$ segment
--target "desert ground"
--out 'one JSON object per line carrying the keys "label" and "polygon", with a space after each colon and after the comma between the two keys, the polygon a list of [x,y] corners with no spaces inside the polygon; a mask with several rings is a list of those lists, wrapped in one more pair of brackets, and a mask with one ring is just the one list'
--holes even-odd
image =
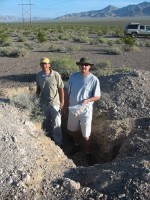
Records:
{"label": "desert ground", "polygon": [[[15,58],[11,57],[0,57],[0,65],[1,85],[4,87],[16,86],[27,84],[30,82],[35,82],[35,77],[36,73],[40,70],[39,62],[41,57],[47,57],[53,60],[56,56],[61,57],[66,56],[66,53],[57,53],[49,52],[49,48],[52,42],[48,42],[47,44],[43,44],[35,50],[31,51],[28,56]],[[150,71],[150,56],[149,58],[150,52],[150,47],[140,47],[140,51],[127,52],[123,52],[119,55],[109,55],[105,53],[104,49],[110,48],[107,44],[92,45],[86,44],[80,44],[81,48],[78,52],[72,53],[67,53],[74,61],[74,62],[78,61],[82,57],[88,57],[92,60],[96,67],[97,64],[101,62],[109,61],[112,68],[120,69],[126,67],[132,69],[137,69]],[[58,42],[53,42],[53,44],[57,44],[61,46],[67,46],[72,42],[64,41],[60,41]],[[136,40],[139,40],[140,42],[149,41],[150,39],[140,38]]]}
{"label": "desert ground", "polygon": [[[120,37],[108,34],[103,36],[106,42],[100,43],[95,43],[71,41],[61,39],[56,41],[48,41],[41,43],[34,39],[34,49],[29,50],[27,55],[17,57],[0,55],[0,121],[1,125],[0,132],[0,199],[105,199],[135,199],[148,200],[150,195],[150,164],[149,159],[150,147],[150,121],[149,117],[150,109],[149,83],[150,79],[150,39],[144,38],[136,38],[136,48],[127,51],[121,50],[128,45],[116,42]],[[36,74],[40,69],[39,63],[41,57],[47,57],[54,61],[55,59],[67,57],[71,58],[74,63],[82,57],[89,57],[94,63],[93,73],[98,70],[98,77],[101,83],[102,97],[95,107],[92,134],[93,141],[92,146],[96,161],[92,166],[89,166],[84,157],[83,152],[71,157],[66,154],[71,147],[72,141],[65,128],[66,118],[63,119],[64,141],[62,149],[55,145],[53,141],[47,136],[41,128],[41,124],[31,121],[29,110],[23,109],[15,106],[14,102],[14,96],[25,94],[30,95],[30,92],[35,92],[35,80]],[[66,49],[71,45],[78,45],[80,50],[53,52],[49,49],[52,44]],[[107,53],[113,48],[121,49],[120,53]],[[13,42],[18,45],[16,33],[13,38]],[[89,34],[89,38],[95,40],[96,34]],[[103,67],[102,63],[109,64]],[[23,47],[19,44],[18,49]],[[64,82],[68,79],[65,77]]]}

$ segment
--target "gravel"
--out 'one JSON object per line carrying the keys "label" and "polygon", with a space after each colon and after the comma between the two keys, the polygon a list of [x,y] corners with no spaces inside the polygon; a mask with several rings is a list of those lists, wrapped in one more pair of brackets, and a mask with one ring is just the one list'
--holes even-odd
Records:
{"label": "gravel", "polygon": [[[18,92],[27,92],[27,88],[35,85],[35,75],[39,69],[39,59],[44,56],[55,56],[52,53],[46,52],[47,46],[43,46],[41,51],[33,51],[28,57],[18,58],[8,58],[4,57],[0,59],[0,70],[1,74],[0,81],[1,86],[0,93],[0,199],[50,199],[54,200],[63,199],[87,199],[91,200],[100,199],[127,199],[136,199],[149,200],[150,182],[150,120],[149,116],[150,112],[150,98],[149,94],[150,66],[149,48],[141,47],[141,52],[133,52],[123,53],[117,56],[111,55],[105,55],[100,53],[96,53],[100,47],[90,46],[82,44],[85,50],[81,54],[94,58],[95,62],[102,60],[107,60],[111,61],[112,65],[118,67],[121,65],[129,66],[135,70],[131,73],[127,74],[118,74],[110,76],[100,77],[102,92],[102,99],[97,104],[93,126],[93,136],[97,143],[94,151],[103,155],[98,157],[96,164],[92,166],[88,166],[84,163],[84,159],[80,153],[73,157],[68,157],[65,148],[70,148],[69,139],[63,150],[54,144],[52,140],[46,136],[43,130],[30,120],[30,112],[16,107],[10,103],[12,96]],[[76,60],[80,60],[81,52],[71,56]],[[117,151],[114,157],[114,146],[119,144]],[[106,159],[101,160],[102,157]]]}

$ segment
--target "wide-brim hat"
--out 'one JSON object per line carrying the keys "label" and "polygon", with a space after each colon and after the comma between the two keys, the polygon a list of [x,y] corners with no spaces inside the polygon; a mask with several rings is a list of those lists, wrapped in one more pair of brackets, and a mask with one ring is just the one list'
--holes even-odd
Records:
{"label": "wide-brim hat", "polygon": [[40,63],[43,63],[50,64],[50,62],[49,58],[44,57],[40,59]]}
{"label": "wide-brim hat", "polygon": [[85,57],[81,58],[79,62],[76,62],[77,65],[85,65],[83,64],[93,66],[94,64],[87,58],[83,58]]}

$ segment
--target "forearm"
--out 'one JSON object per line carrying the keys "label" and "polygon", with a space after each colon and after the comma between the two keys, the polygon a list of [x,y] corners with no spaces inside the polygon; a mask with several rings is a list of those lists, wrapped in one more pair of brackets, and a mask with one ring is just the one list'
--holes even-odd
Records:
{"label": "forearm", "polygon": [[95,96],[97,97],[91,97],[87,99],[86,99],[81,103],[84,105],[88,103],[98,101],[100,98],[100,96]]}
{"label": "forearm", "polygon": [[95,96],[97,97],[92,97],[86,100],[88,100],[88,102],[94,102],[99,100],[100,98],[100,96]]}
{"label": "forearm", "polygon": [[60,103],[61,109],[64,105],[64,89],[63,88],[59,88],[58,90],[59,92]]}

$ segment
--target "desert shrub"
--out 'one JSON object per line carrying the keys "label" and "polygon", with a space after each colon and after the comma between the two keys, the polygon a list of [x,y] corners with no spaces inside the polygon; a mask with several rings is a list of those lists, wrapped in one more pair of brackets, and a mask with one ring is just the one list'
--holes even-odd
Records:
{"label": "desert shrub", "polygon": [[70,40],[70,36],[66,34],[62,34],[57,37],[61,40],[65,40],[69,41]]}
{"label": "desert shrub", "polygon": [[58,36],[56,36],[50,35],[48,38],[49,41],[58,41],[59,40]]}
{"label": "desert shrub", "polygon": [[96,65],[96,69],[98,67],[99,68],[104,69],[112,67],[111,66],[111,65],[110,61],[106,60],[102,62],[100,62]]}
{"label": "desert shrub", "polygon": [[68,51],[67,48],[63,47],[64,46],[60,47],[57,45],[52,45],[49,47],[49,51],[52,52],[62,53],[66,53]]}
{"label": "desert shrub", "polygon": [[99,62],[95,65],[97,66],[92,68],[94,69],[91,71],[93,71],[93,75],[94,73],[97,77],[105,75],[110,73],[111,65],[111,64],[108,60],[104,60],[106,61]]}
{"label": "desert shrub", "polygon": [[100,43],[105,43],[106,41],[106,39],[101,37],[97,38],[97,41]]}
{"label": "desert shrub", "polygon": [[122,37],[121,39],[123,43],[130,46],[135,45],[136,41],[135,38],[134,38],[130,36],[124,36],[126,37]]}
{"label": "desert shrub", "polygon": [[115,32],[115,36],[119,36],[123,35],[123,33],[122,29],[117,29]]}
{"label": "desert shrub", "polygon": [[32,41],[36,39],[37,38],[35,34],[33,33],[32,32],[29,36],[29,40],[33,40]]}
{"label": "desert shrub", "polygon": [[73,41],[83,43],[89,43],[90,41],[90,39],[86,36],[79,36],[81,37],[77,36],[74,36],[72,39]]}
{"label": "desert shrub", "polygon": [[81,49],[79,45],[71,45],[68,47],[68,51],[71,52],[80,51],[80,49]]}
{"label": "desert shrub", "polygon": [[136,52],[134,51],[139,52],[140,50],[140,48],[138,46],[134,45],[133,44],[130,48],[132,52],[133,51]]}
{"label": "desert shrub", "polygon": [[23,34],[24,35],[28,37],[31,33],[31,31],[24,31]]}
{"label": "desert shrub", "polygon": [[45,33],[40,31],[39,31],[37,35],[38,42],[42,43],[47,42],[47,37]]}
{"label": "desert shrub", "polygon": [[5,40],[6,39],[7,41],[8,37],[6,34],[2,33],[0,33],[0,38],[1,40]]}
{"label": "desert shrub", "polygon": [[111,67],[108,66],[104,68],[103,68],[99,66],[98,66],[96,70],[94,70],[94,73],[97,77],[109,75],[116,74],[131,72],[133,70],[131,68],[127,67],[121,67],[117,69],[110,66]]}
{"label": "desert shrub", "polygon": [[78,70],[78,66],[76,65],[75,61],[70,58],[69,56],[64,56],[66,57],[59,57],[54,59],[56,60],[52,60],[51,64],[52,68],[60,73],[63,79],[67,78],[74,72]]}
{"label": "desert shrub", "polygon": [[80,42],[80,37],[76,36],[72,36],[72,41],[76,42]]}
{"label": "desert shrub", "polygon": [[90,42],[91,45],[95,45],[99,44],[99,41],[96,39],[92,39]]}
{"label": "desert shrub", "polygon": [[35,43],[31,42],[25,42],[24,45],[25,48],[31,50],[33,50],[35,47]]}
{"label": "desert shrub", "polygon": [[7,35],[3,34],[0,34],[0,46],[4,47],[5,46],[10,46],[11,44],[10,39]]}
{"label": "desert shrub", "polygon": [[131,72],[132,71],[130,67],[122,66],[124,67],[122,67],[118,69],[114,69],[113,72],[114,73],[122,73]]}
{"label": "desert shrub", "polygon": [[131,50],[130,46],[129,46],[126,45],[122,47],[122,50],[126,52],[130,52]]}
{"label": "desert shrub", "polygon": [[115,42],[117,44],[122,44],[123,43],[121,39],[119,38],[120,39],[116,39]]}
{"label": "desert shrub", "polygon": [[106,50],[104,51],[108,54],[114,55],[118,55],[121,54],[121,50],[117,47],[115,48],[104,49]]}
{"label": "desert shrub", "polygon": [[123,50],[126,52],[139,51],[140,51],[140,48],[138,46],[134,45],[130,46],[127,45],[123,46]]}
{"label": "desert shrub", "polygon": [[80,42],[83,43],[89,43],[90,40],[89,39],[87,36],[84,36],[80,37]]}
{"label": "desert shrub", "polygon": [[52,52],[57,52],[57,50],[58,46],[54,45],[52,45],[49,47],[49,51]]}
{"label": "desert shrub", "polygon": [[144,47],[145,45],[145,43],[138,41],[136,41],[136,46],[140,47]]}
{"label": "desert shrub", "polygon": [[107,44],[110,46],[113,46],[113,42],[114,41],[110,40],[108,42],[107,40]]}
{"label": "desert shrub", "polygon": [[0,54],[1,56],[12,57],[21,57],[19,56],[23,57],[27,55],[28,53],[28,51],[26,49],[22,48],[19,49],[15,47],[4,47],[2,48],[1,46],[0,50]]}
{"label": "desert shrub", "polygon": [[1,40],[0,38],[0,46],[3,47],[9,46],[13,46],[13,45],[12,41],[8,39],[9,40]]}
{"label": "desert shrub", "polygon": [[63,47],[59,47],[57,50],[58,53],[67,53],[68,49],[67,48],[62,46]]}
{"label": "desert shrub", "polygon": [[145,47],[150,47],[150,41],[146,41],[145,43]]}
{"label": "desert shrub", "polygon": [[20,109],[27,110],[29,113],[30,118],[32,121],[41,122],[43,121],[44,117],[44,115],[40,107],[39,99],[37,98],[35,94],[25,93],[18,93],[18,94],[12,97],[10,101],[11,104]]}
{"label": "desert shrub", "polygon": [[27,39],[23,37],[19,37],[17,40],[17,42],[25,42],[26,40]]}
{"label": "desert shrub", "polygon": [[57,45],[52,45],[49,47],[49,51],[51,52],[64,53],[78,51],[80,50],[80,46],[76,45],[72,45],[68,47],[65,47],[61,46],[61,47]]}

